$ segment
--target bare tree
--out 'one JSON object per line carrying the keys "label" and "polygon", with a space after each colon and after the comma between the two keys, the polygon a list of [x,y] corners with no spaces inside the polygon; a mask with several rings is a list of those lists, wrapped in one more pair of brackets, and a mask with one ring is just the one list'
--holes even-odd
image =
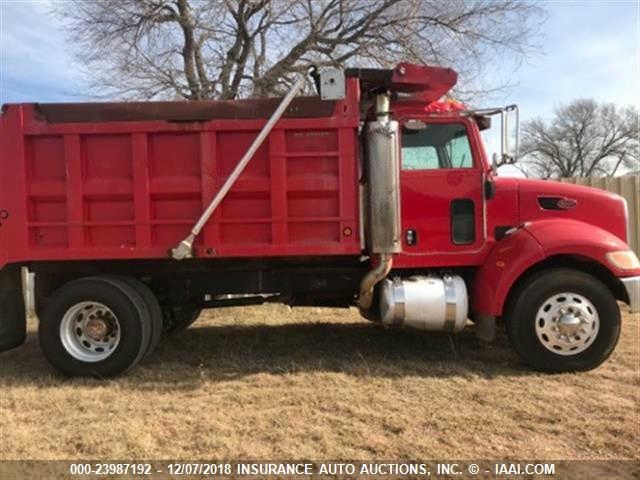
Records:
{"label": "bare tree", "polygon": [[549,123],[537,118],[524,124],[521,149],[524,167],[532,174],[544,178],[551,178],[581,176],[612,176],[624,169],[632,171],[638,170],[640,161],[638,111],[632,107],[622,108],[610,103],[599,104],[591,99],[579,99],[556,109],[553,118]]}
{"label": "bare tree", "polygon": [[291,82],[295,73],[305,70],[310,64],[327,65],[389,66],[401,60],[452,66],[460,72],[470,92],[483,71],[500,69],[500,59],[510,58],[517,63],[533,50],[530,38],[544,16],[542,9],[529,2],[500,0],[285,0],[93,0],[77,0],[58,4],[57,8],[75,43],[79,57],[85,64],[96,86],[113,94],[137,98],[232,99],[245,96],[278,94]]}

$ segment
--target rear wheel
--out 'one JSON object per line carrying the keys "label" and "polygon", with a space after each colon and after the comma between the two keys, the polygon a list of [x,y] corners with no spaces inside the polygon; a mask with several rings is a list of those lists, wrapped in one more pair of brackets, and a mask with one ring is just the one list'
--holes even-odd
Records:
{"label": "rear wheel", "polygon": [[149,309],[141,295],[126,282],[114,277],[90,277],[70,282],[54,293],[44,310],[40,319],[39,338],[42,351],[52,365],[66,375],[108,377],[123,373],[138,363],[149,349],[152,328]]}
{"label": "rear wheel", "polygon": [[139,294],[145,302],[150,314],[151,337],[147,351],[145,353],[145,357],[151,354],[158,345],[162,337],[163,321],[163,316],[162,311],[156,296],[147,285],[132,277],[120,276],[110,276],[107,278],[115,279],[125,283]]}
{"label": "rear wheel", "polygon": [[526,363],[539,370],[550,372],[581,371],[593,369],[605,361],[613,351],[619,338],[621,323],[619,309],[615,299],[607,287],[597,279],[583,272],[569,269],[554,269],[535,275],[519,288],[507,309],[506,318],[509,337],[515,350]]}

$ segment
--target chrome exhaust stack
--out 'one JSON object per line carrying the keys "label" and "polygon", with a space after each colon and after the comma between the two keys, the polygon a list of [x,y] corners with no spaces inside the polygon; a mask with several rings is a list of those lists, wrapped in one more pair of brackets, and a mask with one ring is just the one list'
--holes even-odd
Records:
{"label": "chrome exhaust stack", "polygon": [[379,264],[364,277],[360,285],[358,304],[360,311],[366,313],[372,308],[374,287],[389,274],[393,264],[392,254],[400,252],[402,247],[401,239],[400,210],[400,143],[398,122],[390,119],[390,99],[388,93],[376,95],[376,120],[367,124],[365,130],[368,167],[367,172],[368,204],[368,246],[371,253],[381,256]]}
{"label": "chrome exhaust stack", "polygon": [[368,312],[372,306],[374,289],[376,285],[388,275],[391,269],[393,261],[391,254],[382,254],[380,257],[380,263],[365,276],[361,282],[360,287],[360,292],[358,300],[358,305],[362,313],[363,312]]}

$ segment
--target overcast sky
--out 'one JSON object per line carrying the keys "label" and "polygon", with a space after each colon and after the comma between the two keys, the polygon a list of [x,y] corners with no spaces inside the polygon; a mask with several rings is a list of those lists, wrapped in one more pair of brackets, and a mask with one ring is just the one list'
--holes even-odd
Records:
{"label": "overcast sky", "polygon": [[[550,2],[546,4],[550,16],[543,28],[543,36],[539,39],[543,52],[528,60],[514,75],[513,86],[489,102],[519,103],[523,119],[539,116],[548,117],[558,104],[580,97],[592,97],[601,101],[610,101],[622,104],[639,104],[640,64],[640,4],[639,0],[619,1]],[[1,60],[0,103],[27,102],[81,101],[89,98],[81,73],[83,67],[75,61],[72,54],[73,46],[68,43],[57,21],[50,13],[50,1],[14,1],[0,0]]]}

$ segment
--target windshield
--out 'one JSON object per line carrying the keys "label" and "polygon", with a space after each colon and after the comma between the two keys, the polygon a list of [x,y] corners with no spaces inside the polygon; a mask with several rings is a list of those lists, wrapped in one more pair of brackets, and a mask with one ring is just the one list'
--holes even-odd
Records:
{"label": "windshield", "polygon": [[459,123],[449,124],[432,124],[420,129],[404,129],[402,141],[402,170],[425,170],[455,168],[471,168],[473,164],[470,146],[465,126]]}

